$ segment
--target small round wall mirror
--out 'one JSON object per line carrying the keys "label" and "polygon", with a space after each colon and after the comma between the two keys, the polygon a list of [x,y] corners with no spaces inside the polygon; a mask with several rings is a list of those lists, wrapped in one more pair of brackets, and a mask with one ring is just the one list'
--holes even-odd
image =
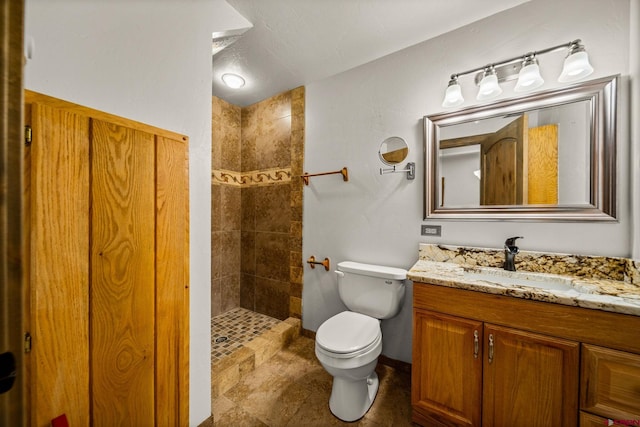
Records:
{"label": "small round wall mirror", "polygon": [[404,161],[408,154],[408,146],[405,140],[399,137],[389,137],[381,143],[379,151],[379,158],[385,165],[394,166]]}

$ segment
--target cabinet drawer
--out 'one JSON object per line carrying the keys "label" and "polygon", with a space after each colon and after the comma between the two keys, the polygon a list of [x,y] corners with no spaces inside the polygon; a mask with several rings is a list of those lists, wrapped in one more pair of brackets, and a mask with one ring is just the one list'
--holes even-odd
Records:
{"label": "cabinet drawer", "polygon": [[640,419],[640,355],[618,351],[591,345],[583,344],[582,357],[581,409],[590,413],[613,419]]}
{"label": "cabinet drawer", "polygon": [[579,427],[600,427],[608,425],[608,419],[601,417],[582,411],[581,410],[580,415]]}

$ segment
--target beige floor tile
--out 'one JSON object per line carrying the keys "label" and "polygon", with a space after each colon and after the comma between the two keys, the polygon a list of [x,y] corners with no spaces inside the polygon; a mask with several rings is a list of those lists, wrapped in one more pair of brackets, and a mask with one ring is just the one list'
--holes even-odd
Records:
{"label": "beige floor tile", "polygon": [[352,423],[346,423],[336,418],[330,411],[328,404],[333,380],[316,359],[314,350],[315,344],[311,338],[297,337],[285,348],[240,380],[238,384],[229,390],[221,397],[214,400],[214,414],[215,426],[231,426],[308,427],[354,426],[377,427],[415,426],[411,421],[410,392],[410,375],[380,364],[376,370],[380,380],[380,388],[373,406],[362,419]]}

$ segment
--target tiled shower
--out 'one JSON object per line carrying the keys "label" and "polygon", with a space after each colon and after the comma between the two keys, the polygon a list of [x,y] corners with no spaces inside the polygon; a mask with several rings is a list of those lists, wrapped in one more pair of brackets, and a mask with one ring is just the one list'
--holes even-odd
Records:
{"label": "tiled shower", "polygon": [[212,263],[212,317],[240,306],[282,320],[288,317],[301,317],[301,301],[303,278],[302,251],[302,182],[304,146],[304,87],[300,87],[246,107],[234,106],[216,97],[212,99]]}

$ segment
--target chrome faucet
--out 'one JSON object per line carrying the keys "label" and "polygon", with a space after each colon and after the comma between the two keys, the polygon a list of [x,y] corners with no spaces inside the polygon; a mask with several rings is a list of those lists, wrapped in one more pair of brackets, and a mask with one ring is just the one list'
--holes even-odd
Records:
{"label": "chrome faucet", "polygon": [[515,255],[519,252],[519,248],[515,244],[515,240],[524,238],[521,236],[516,237],[511,237],[506,240],[504,246],[505,259],[504,266],[504,270],[511,271],[516,271],[515,264]]}

